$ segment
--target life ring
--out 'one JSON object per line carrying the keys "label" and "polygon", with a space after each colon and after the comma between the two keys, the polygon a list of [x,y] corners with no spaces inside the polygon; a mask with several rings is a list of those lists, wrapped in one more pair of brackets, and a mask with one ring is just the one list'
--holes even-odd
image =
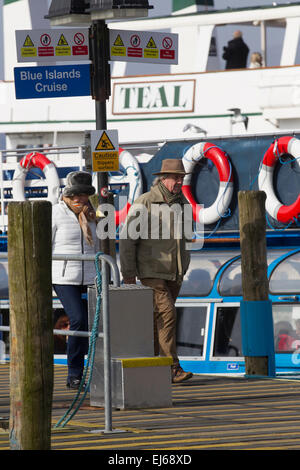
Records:
{"label": "life ring", "polygon": [[[233,177],[231,169],[231,164],[227,155],[222,149],[211,143],[207,142],[202,142],[192,146],[184,155],[182,160],[185,170],[188,174],[184,177],[182,189],[183,194],[192,206],[193,212],[193,217],[195,221],[204,224],[212,224],[219,220],[222,215],[226,212],[230,204],[233,192]],[[191,183],[192,175],[195,165],[204,157],[210,159],[214,164],[218,171],[220,181],[218,194],[216,199],[212,205],[206,208],[201,207],[195,200],[191,190]]]}
{"label": "life ring", "polygon": [[35,167],[40,168],[44,173],[46,178],[48,189],[48,200],[53,204],[58,202],[60,187],[60,181],[54,163],[48,159],[45,155],[37,152],[33,152],[28,154],[21,159],[14,173],[12,186],[13,200],[18,201],[25,201],[25,192],[24,194],[25,179],[29,169]]}
{"label": "life ring", "polygon": [[281,155],[285,154],[289,154],[296,158],[296,161],[300,169],[300,141],[294,137],[284,136],[276,140],[268,149],[264,155],[260,172],[258,178],[258,186],[260,190],[265,191],[267,197],[266,200],[266,211],[276,220],[282,223],[287,223],[293,220],[293,218],[297,218],[300,212],[300,193],[295,202],[290,205],[283,205],[276,197],[273,186],[273,177],[274,169]]}
{"label": "life ring", "polygon": [[138,161],[132,154],[123,148],[119,148],[119,161],[120,165],[124,168],[125,172],[121,179],[118,176],[117,183],[123,182],[129,183],[129,193],[128,197],[127,202],[121,210],[115,211],[115,216],[116,228],[125,221],[129,210],[135,200],[142,194],[143,188],[142,177]]}

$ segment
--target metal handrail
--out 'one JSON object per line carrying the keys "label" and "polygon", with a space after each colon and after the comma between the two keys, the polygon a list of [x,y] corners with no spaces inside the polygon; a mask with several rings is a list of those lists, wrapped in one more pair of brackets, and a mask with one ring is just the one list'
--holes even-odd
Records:
{"label": "metal handrail", "polygon": [[[111,268],[114,286],[115,287],[120,287],[120,276],[118,267],[114,259],[109,255],[100,253],[99,258],[101,262],[102,288],[102,301],[103,323],[103,333],[98,334],[98,337],[103,337],[104,365],[104,387],[105,409],[105,432],[112,432],[112,395],[111,372],[111,359],[110,336],[109,302],[109,282],[108,273],[106,267],[106,262]],[[52,257],[53,260],[66,260],[95,261],[95,255],[53,254]],[[66,330],[53,330],[54,334],[58,334],[78,336],[90,336],[91,332],[82,332]],[[0,331],[9,331],[10,327],[0,327]],[[0,258],[7,258],[8,254],[6,253],[0,253]]]}

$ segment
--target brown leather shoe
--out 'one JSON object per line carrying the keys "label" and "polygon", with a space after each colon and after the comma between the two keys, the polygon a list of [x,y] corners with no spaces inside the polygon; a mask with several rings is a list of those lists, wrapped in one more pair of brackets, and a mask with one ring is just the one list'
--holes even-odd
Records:
{"label": "brown leather shoe", "polygon": [[177,367],[172,369],[172,383],[180,383],[189,379],[193,376],[193,373],[189,372],[185,372],[181,367]]}

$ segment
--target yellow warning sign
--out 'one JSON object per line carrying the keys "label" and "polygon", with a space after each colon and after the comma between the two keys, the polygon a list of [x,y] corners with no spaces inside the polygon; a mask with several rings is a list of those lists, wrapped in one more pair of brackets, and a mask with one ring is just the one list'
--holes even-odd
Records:
{"label": "yellow warning sign", "polygon": [[96,147],[95,146],[95,150],[115,150],[115,148],[110,139],[105,131],[102,134],[101,138],[100,138]]}
{"label": "yellow warning sign", "polygon": [[159,50],[158,50],[155,42],[152,36],[151,36],[144,51],[144,58],[151,58],[158,59],[159,57]]}
{"label": "yellow warning sign", "polygon": [[146,47],[147,48],[157,48],[156,44],[152,36],[151,36]]}
{"label": "yellow warning sign", "polygon": [[22,58],[31,57],[37,57],[37,49],[38,48],[34,47],[34,44],[29,35],[27,35],[24,42],[23,47],[21,47],[21,56]]}
{"label": "yellow warning sign", "polygon": [[68,46],[68,43],[63,34],[62,33],[58,42],[58,46]]}
{"label": "yellow warning sign", "polygon": [[58,56],[71,56],[71,47],[69,46],[64,34],[61,34],[59,39],[58,44],[55,49],[55,55]]}
{"label": "yellow warning sign", "polygon": [[118,134],[117,130],[98,130],[93,132],[92,130],[91,135],[92,165],[93,171],[98,172],[119,171],[119,153],[118,138]]}
{"label": "yellow warning sign", "polygon": [[114,46],[112,46],[111,49],[111,56],[126,56],[126,47]]}
{"label": "yellow warning sign", "polygon": [[119,33],[114,42],[114,46],[124,46],[124,44],[120,35]]}
{"label": "yellow warning sign", "polygon": [[21,48],[21,56],[22,58],[29,57],[37,57],[37,48],[33,47],[23,47],[25,48]]}
{"label": "yellow warning sign", "polygon": [[34,44],[31,39],[29,35],[27,35],[24,42],[23,47],[34,47]]}
{"label": "yellow warning sign", "polygon": [[120,34],[118,34],[111,48],[111,56],[126,56],[126,47],[124,47],[124,44]]}
{"label": "yellow warning sign", "polygon": [[57,46],[55,49],[55,55],[58,56],[70,56],[71,54],[71,47],[69,46]]}
{"label": "yellow warning sign", "polygon": [[93,160],[93,171],[95,172],[99,172],[118,171],[119,169],[119,156],[118,151],[113,151],[109,152],[92,152]]}

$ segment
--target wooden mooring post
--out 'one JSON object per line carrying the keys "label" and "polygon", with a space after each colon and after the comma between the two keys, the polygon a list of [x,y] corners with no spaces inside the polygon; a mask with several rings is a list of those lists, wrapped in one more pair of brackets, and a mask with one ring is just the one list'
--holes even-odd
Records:
{"label": "wooden mooring post", "polygon": [[12,450],[50,450],[52,400],[53,386],[53,335],[52,310],[51,255],[51,203],[46,201],[31,202],[9,202],[8,213],[8,256],[10,311],[10,446]]}
{"label": "wooden mooring post", "polygon": [[269,286],[267,274],[266,218],[265,213],[265,204],[266,196],[263,191],[240,191],[238,195],[241,256],[243,301],[241,305],[241,318],[243,347],[245,358],[245,369],[246,375],[275,375],[273,322],[272,315],[272,304],[269,298]]}

